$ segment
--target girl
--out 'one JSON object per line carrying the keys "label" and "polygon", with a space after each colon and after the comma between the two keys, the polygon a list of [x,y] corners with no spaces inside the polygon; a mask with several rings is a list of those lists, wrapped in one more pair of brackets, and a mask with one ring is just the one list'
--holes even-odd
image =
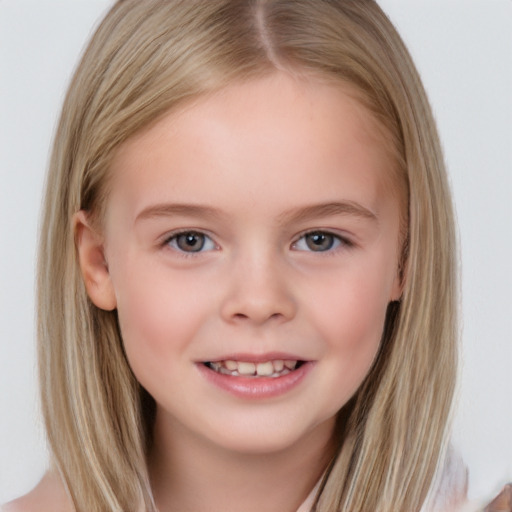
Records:
{"label": "girl", "polygon": [[451,509],[461,500],[461,486],[433,484],[437,465],[442,462],[456,368],[453,220],[439,145],[426,98],[410,58],[394,29],[374,1],[123,1],[114,5],[88,47],[69,90],[56,139],[48,181],[39,270],[39,353],[44,415],[55,467],[32,496],[38,509],[95,510],[379,510]]}

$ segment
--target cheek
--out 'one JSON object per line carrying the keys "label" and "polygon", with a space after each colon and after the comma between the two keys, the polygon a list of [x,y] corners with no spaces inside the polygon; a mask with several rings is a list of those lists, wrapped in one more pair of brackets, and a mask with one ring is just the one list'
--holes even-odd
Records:
{"label": "cheek", "polygon": [[[357,300],[353,297],[349,297],[346,301],[337,302],[333,299],[320,321],[322,325],[321,329],[326,342],[325,346],[335,360],[343,379],[350,381],[363,380],[375,357],[380,344],[385,320],[386,306],[381,303],[371,303],[371,296],[367,296],[368,300]],[[361,294],[358,298],[363,298],[367,294]]]}
{"label": "cheek", "polygon": [[[130,273],[120,272],[121,279],[117,282],[116,291],[118,303],[118,314],[121,333],[127,357],[136,376],[142,381],[147,377],[170,370],[173,365],[185,356],[192,340],[196,335],[199,327],[208,315],[207,299],[202,288],[198,284],[183,282],[183,277],[162,271],[156,271],[150,267],[143,268],[127,263],[125,268],[130,269]],[[164,360],[165,368],[161,367]]]}
{"label": "cheek", "polygon": [[318,319],[317,323],[324,333],[326,338],[330,340],[330,344],[356,350],[367,342],[371,342],[376,339],[378,344],[382,332],[391,288],[390,280],[386,276],[378,267],[369,270],[369,267],[364,267],[360,272],[342,273],[337,277],[332,275],[323,286],[317,288],[314,301]]}
{"label": "cheek", "polygon": [[330,397],[333,414],[343,406],[357,390],[367,375],[378,352],[385,322],[388,300],[386,291],[387,287],[380,272],[373,270],[363,273],[354,273],[350,279],[347,275],[338,277],[339,286],[326,286],[323,292],[318,291],[315,309],[315,325],[323,340],[324,354],[321,374],[326,380],[325,385],[336,392]]}

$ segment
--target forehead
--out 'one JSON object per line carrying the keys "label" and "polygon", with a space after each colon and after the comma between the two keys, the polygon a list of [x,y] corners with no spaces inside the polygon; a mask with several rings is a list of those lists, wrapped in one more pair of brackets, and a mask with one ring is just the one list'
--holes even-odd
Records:
{"label": "forehead", "polygon": [[295,76],[285,73],[276,73],[263,78],[234,84],[208,95],[202,96],[167,115],[151,126],[135,135],[119,147],[113,160],[111,189],[114,195],[124,190],[135,203],[141,189],[139,181],[143,179],[146,189],[154,183],[152,201],[165,194],[161,188],[164,183],[170,195],[173,189],[185,190],[198,200],[204,201],[200,191],[211,195],[223,182],[231,190],[250,191],[251,186],[258,190],[261,180],[268,180],[268,193],[272,194],[272,188],[304,184],[312,194],[315,188],[327,195],[325,178],[328,174],[334,185],[344,176],[338,169],[352,170],[360,174],[359,185],[374,202],[384,187],[390,186],[394,162],[383,134],[384,129],[358,99],[357,92],[345,84],[329,83],[313,77]]}
{"label": "forehead", "polygon": [[[139,131],[118,149],[123,150],[126,145],[134,146],[138,143],[155,136],[159,130],[168,130],[174,125],[177,130],[179,125],[201,122],[205,126],[209,120],[220,113],[240,128],[256,126],[258,122],[268,123],[267,112],[273,110],[276,116],[285,114],[287,118],[309,115],[309,124],[320,121],[330,122],[340,114],[342,119],[349,118],[354,122],[352,128],[363,141],[373,146],[382,144],[382,139],[390,136],[385,127],[365,105],[367,102],[364,93],[348,82],[333,78],[299,71],[295,73],[290,72],[275,71],[260,78],[242,80],[201,95],[178,105],[160,119]],[[294,108],[300,102],[302,109]]]}

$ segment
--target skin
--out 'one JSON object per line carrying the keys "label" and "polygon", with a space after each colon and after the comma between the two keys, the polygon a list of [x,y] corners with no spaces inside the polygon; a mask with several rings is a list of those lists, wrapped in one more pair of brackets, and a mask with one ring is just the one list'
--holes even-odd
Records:
{"label": "skin", "polygon": [[49,470],[35,488],[27,494],[15,500],[0,507],[0,512],[73,512],[74,508],[71,501],[68,496],[57,473]]}
{"label": "skin", "polygon": [[[92,256],[105,261],[96,280],[89,280],[89,294],[100,307],[117,308],[126,352],[136,377],[157,401],[156,442],[150,465],[160,510],[208,510],[213,502],[222,510],[295,510],[320,476],[333,452],[331,440],[335,416],[365,378],[378,350],[387,304],[401,295],[397,274],[399,243],[399,210],[395,197],[386,192],[391,164],[368,113],[340,88],[277,73],[269,78],[230,87],[169,116],[120,147],[112,167],[112,187],[99,250]],[[313,363],[313,368],[295,389],[276,397],[254,400],[242,399],[212,385],[197,370],[201,362],[228,358],[242,360],[279,351]],[[303,234],[321,230],[334,234],[334,247],[326,251],[312,251]],[[193,253],[182,250],[175,235],[184,231],[206,235],[203,250]],[[80,219],[85,276],[97,239]]]}
{"label": "skin", "polygon": [[[127,354],[136,375],[157,401],[155,444],[149,467],[159,511],[296,511],[324,470],[333,450],[331,439],[335,414],[359,386],[376,355],[387,303],[400,297],[401,289],[397,273],[399,246],[399,192],[390,179],[392,164],[372,117],[344,89],[279,73],[265,79],[231,87],[167,117],[121,146],[113,166],[113,189],[102,231],[93,229],[84,211],[74,216],[80,261],[89,296],[100,309],[118,309]],[[256,354],[274,350],[289,351],[315,363],[302,384],[282,396],[250,401],[231,396],[203,381],[197,370],[197,361],[213,359],[225,353]],[[0,508],[4,512],[71,512],[74,508],[57,474],[50,470],[32,492]],[[172,235],[177,228],[207,233],[207,244],[198,254],[184,255]],[[303,233],[324,230],[340,237],[333,248],[323,251],[311,250]],[[510,484],[484,510],[512,512]],[[189,212],[152,207],[177,203],[207,206],[215,210]],[[334,202],[357,205],[357,209],[312,211],[309,206]]]}
{"label": "skin", "polygon": [[484,512],[512,512],[512,483],[509,483],[504,487],[502,491],[492,502],[487,505]]}
{"label": "skin", "polygon": [[[133,137],[119,148],[113,162],[111,191],[101,230],[93,228],[85,211],[76,215],[75,224],[80,262],[89,296],[100,309],[117,309],[127,356],[135,375],[157,402],[155,445],[149,467],[158,508],[163,512],[220,510],[229,511],[296,511],[320,477],[333,454],[332,436],[336,414],[355,392],[369,371],[378,349],[388,303],[401,297],[401,284],[398,276],[400,208],[391,178],[393,164],[373,118],[344,87],[328,85],[317,80],[278,72],[269,77],[231,86],[187,106]],[[290,354],[309,363],[307,375],[289,391],[270,397],[254,399],[240,398],[214,385],[199,370],[203,362],[233,357],[242,360],[274,352]],[[199,252],[187,252],[178,233],[204,234],[204,244]],[[324,233],[323,245],[314,245],[311,233]]]}

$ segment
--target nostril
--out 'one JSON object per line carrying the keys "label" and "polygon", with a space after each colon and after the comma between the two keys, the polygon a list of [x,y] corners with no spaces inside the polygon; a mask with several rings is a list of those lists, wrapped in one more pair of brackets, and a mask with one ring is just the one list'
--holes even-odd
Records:
{"label": "nostril", "polygon": [[[232,317],[238,320],[247,320],[251,318],[251,315],[242,313],[235,313]],[[264,320],[274,320],[282,318],[284,316],[280,313],[273,313],[263,319]]]}
{"label": "nostril", "polygon": [[288,295],[277,290],[270,288],[260,291],[251,289],[241,290],[238,288],[231,292],[224,299],[221,305],[220,313],[224,320],[230,322],[249,323],[261,324],[269,321],[275,323],[291,319],[295,314],[295,303]]}

